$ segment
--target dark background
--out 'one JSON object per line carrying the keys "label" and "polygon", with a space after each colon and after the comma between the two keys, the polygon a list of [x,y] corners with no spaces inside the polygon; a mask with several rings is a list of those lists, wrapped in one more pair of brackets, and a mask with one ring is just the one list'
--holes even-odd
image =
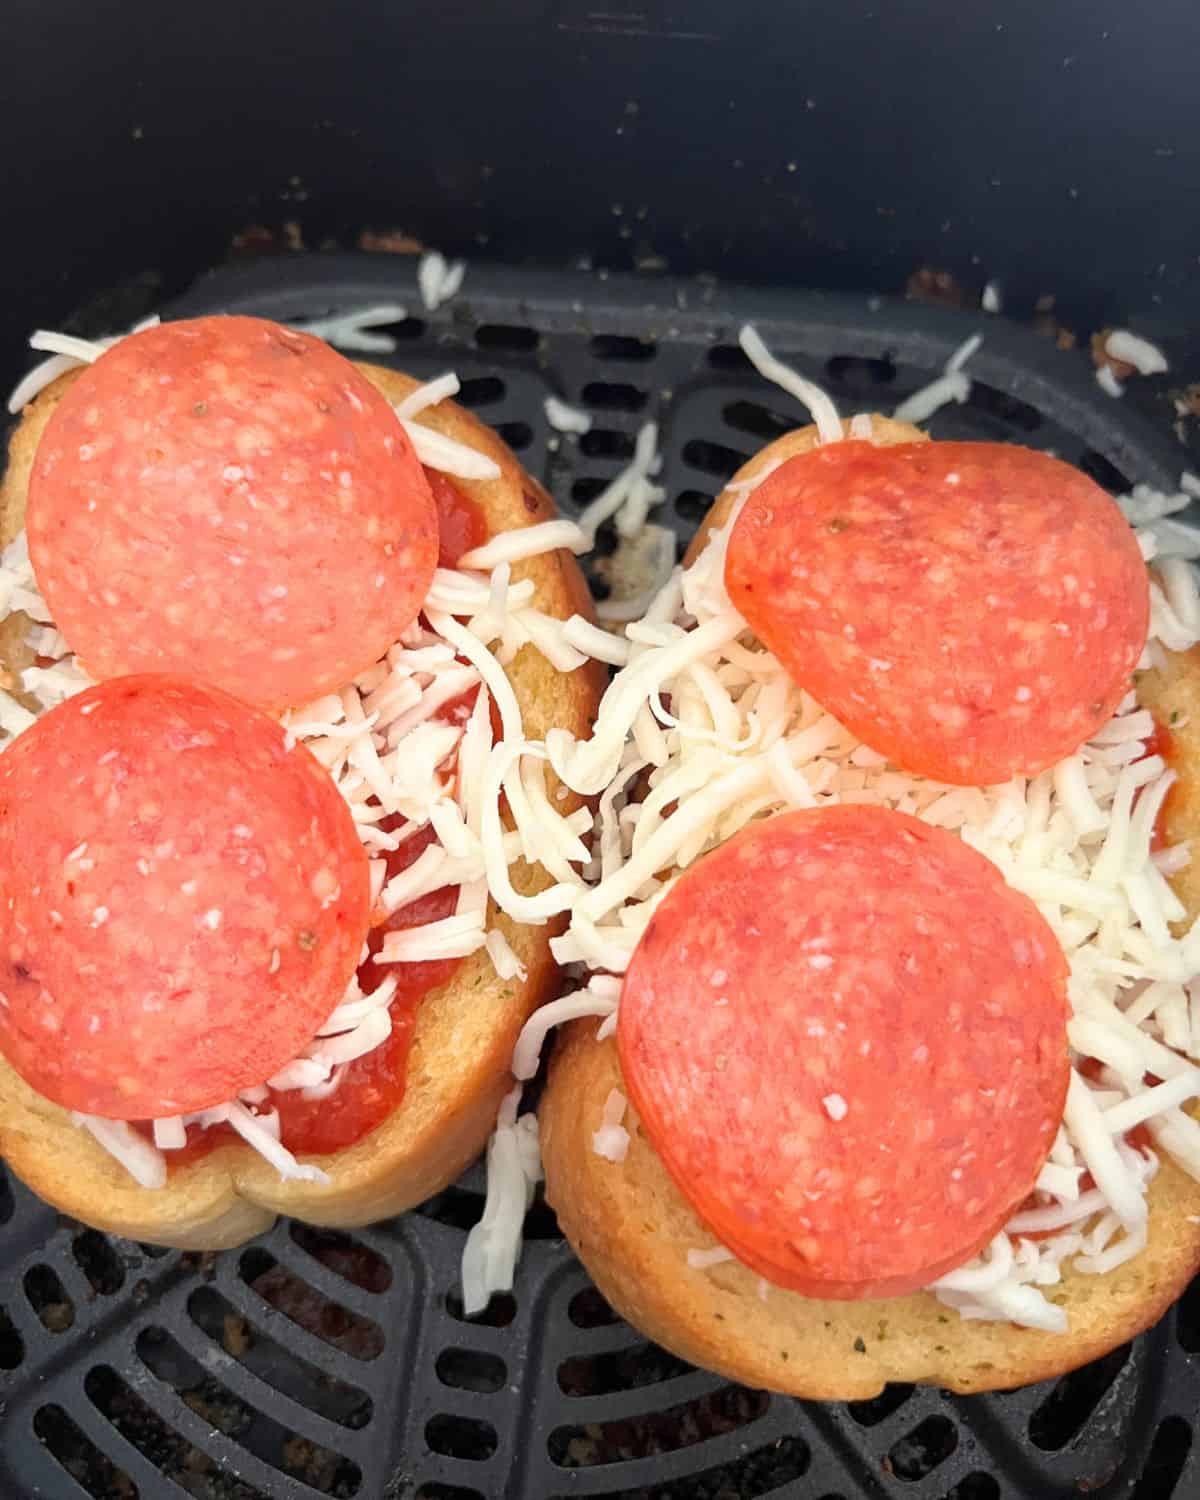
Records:
{"label": "dark background", "polygon": [[1197,104],[1200,10],[1191,0],[1036,0],[740,4],[725,0],[221,0],[176,5],[150,0],[5,0],[0,17],[0,139],[6,144],[0,362],[15,362],[23,333],[37,321],[61,325],[105,288],[132,280],[152,302],[226,256],[237,231],[294,221],[308,247],[354,244],[361,229],[398,230],[472,259],[668,269],[738,280],[899,292],[919,265],[948,269],[975,293],[990,276],[1002,279],[1007,309],[1028,310],[1038,295],[1054,291],[1063,320],[1084,328],[1125,320],[1153,337],[1180,338],[1200,315],[1200,109]]}

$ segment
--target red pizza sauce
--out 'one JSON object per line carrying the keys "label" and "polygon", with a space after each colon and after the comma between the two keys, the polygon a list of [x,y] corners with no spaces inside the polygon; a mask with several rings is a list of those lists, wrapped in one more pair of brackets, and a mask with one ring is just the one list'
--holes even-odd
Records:
{"label": "red pizza sauce", "polygon": [[[1145,742],[1145,753],[1147,757],[1159,755],[1170,765],[1175,753],[1174,737],[1169,729],[1155,718],[1153,732]],[[1164,799],[1154,823],[1151,839],[1151,852],[1157,852],[1167,846],[1166,817],[1168,807],[1176,788],[1172,786]]]}

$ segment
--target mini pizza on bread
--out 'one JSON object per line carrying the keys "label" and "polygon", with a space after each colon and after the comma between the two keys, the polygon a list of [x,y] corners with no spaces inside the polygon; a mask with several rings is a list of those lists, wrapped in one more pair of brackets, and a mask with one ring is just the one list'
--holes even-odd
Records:
{"label": "mini pizza on bread", "polygon": [[1189,842],[1196,834],[1200,724],[1188,716],[1200,687],[1200,598],[1187,564],[1153,558],[1153,545],[1090,480],[1047,456],[993,444],[935,444],[904,423],[861,417],[790,434],[759,453],[727,486],[676,577],[630,634],[630,660],[609,686],[589,740],[550,735],[549,758],[568,786],[599,795],[599,856],[554,953],[591,971],[584,987],[534,1017],[519,1044],[513,1071],[528,1076],[550,1025],[568,1021],[539,1108],[548,1201],[598,1287],[630,1322],[687,1359],[744,1382],[810,1398],[866,1398],[894,1379],[979,1391],[1022,1384],[1079,1366],[1152,1324],[1200,1266],[1200,1128],[1188,1112],[1200,1092],[1200,1043],[1191,988],[1200,972]]}
{"label": "mini pizza on bread", "polygon": [[0,498],[3,543],[0,725],[12,737],[0,766],[19,796],[0,813],[13,891],[6,937],[18,942],[0,1042],[0,1153],[39,1195],[83,1222],[142,1241],[205,1249],[236,1245],[285,1213],[322,1225],[353,1226],[401,1211],[444,1187],[481,1151],[509,1085],[508,1059],[523,1020],[554,991],[553,918],[507,915],[552,884],[538,851],[566,869],[591,815],[520,751],[556,725],[584,734],[598,698],[597,665],[564,640],[563,621],[590,618],[589,597],[550,498],[491,431],[446,397],[452,378],[424,385],[391,370],[352,364],[315,339],[255,319],[204,319],[136,334],[37,395],[13,433]]}

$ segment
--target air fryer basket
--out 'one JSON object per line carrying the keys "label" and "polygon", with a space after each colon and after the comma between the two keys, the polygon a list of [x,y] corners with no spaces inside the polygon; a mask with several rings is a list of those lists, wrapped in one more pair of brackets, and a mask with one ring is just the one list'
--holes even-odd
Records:
{"label": "air fryer basket", "polygon": [[[539,1500],[576,1495],[645,1500],[746,1500],[765,1495],[811,1500],[1062,1500],[1077,1495],[1193,1500],[1200,1492],[1193,1428],[1200,1401],[1200,1280],[1154,1330],[1079,1373],[1013,1394],[968,1399],[897,1385],[870,1403],[806,1404],[733,1386],[652,1346],[613,1315],[566,1247],[545,1204],[534,1205],[514,1293],[466,1321],[456,1291],[462,1240],[483,1207],[479,1167],[415,1213],[347,1236],[283,1223],[245,1248],[211,1257],[167,1252],[108,1238],[61,1219],[15,1182],[0,1181],[0,1495],[259,1500],[320,1494],[378,1500]],[[718,289],[705,284],[471,268],[463,294],[432,316],[421,312],[410,258],[330,256],[257,261],[207,276],[168,310],[173,315],[235,310],[293,321],[395,301],[414,312],[393,326],[396,365],[424,377],[453,366],[463,380],[462,400],[497,429],[572,515],[629,459],[639,424],[660,421],[669,522],[683,547],[722,481],[759,445],[798,421],[796,405],[752,372],[735,344],[738,323],[752,318],[774,348],[830,390],[844,410],[889,409],[932,376],[969,333],[983,332],[970,400],[934,416],[935,436],[1011,440],[1056,451],[1117,492],[1138,480],[1173,489],[1188,458],[1172,429],[1173,408],[1158,384],[1144,383],[1138,409],[1100,393],[1085,355],[984,315],[856,296]],[[551,432],[542,405],[551,392],[590,410],[595,425],[578,441]]]}

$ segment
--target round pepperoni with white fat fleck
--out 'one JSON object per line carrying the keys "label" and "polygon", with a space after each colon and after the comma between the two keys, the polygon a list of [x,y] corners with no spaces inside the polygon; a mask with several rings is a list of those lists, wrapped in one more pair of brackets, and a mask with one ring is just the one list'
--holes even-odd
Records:
{"label": "round pepperoni with white fat fleck", "polygon": [[216,689],[163,675],[116,679],[89,689],[46,714],[0,754],[0,867],[6,872],[0,916],[0,1052],[47,1099],[85,1113],[127,1119],[169,1116],[209,1107],[267,1079],[307,1044],[345,994],[369,927],[368,861],[347,807],[324,768],[301,746],[290,748],[278,723]]}
{"label": "round pepperoni with white fat fleck", "polygon": [[899,813],[862,805],[786,813],[752,825],[685,872],[654,914],[629,967],[619,1008],[618,1041],[626,1086],[653,1144],[682,1191],[719,1239],[762,1276],[816,1298],[898,1296],[929,1283],[985,1246],[1032,1188],[1061,1120],[1069,1074],[1065,959],[1049,926],[1029,900],[1006,885],[996,867],[953,835]]}
{"label": "round pepperoni with white fat fleck", "polygon": [[1077,750],[1115,711],[1146,642],[1149,616],[1148,577],[1137,542],[1115,502],[1084,474],[1040,452],[1000,444],[936,443],[882,447],[844,441],[796,457],[772,473],[750,494],[730,537],[725,576],[732,602],[797,683],[867,744],[910,771],[955,784],[987,785],[1043,770]]}
{"label": "round pepperoni with white fat fleck", "polygon": [[162,671],[198,676],[263,707],[291,706],[343,685],[382,656],[416,616],[431,583],[439,548],[436,509],[427,479],[392,408],[351,363],[320,340],[267,321],[242,317],[210,317],[155,327],[124,339],[79,376],[51,416],[38,447],[29,485],[27,528],[35,575],[55,621],[93,678]]}

